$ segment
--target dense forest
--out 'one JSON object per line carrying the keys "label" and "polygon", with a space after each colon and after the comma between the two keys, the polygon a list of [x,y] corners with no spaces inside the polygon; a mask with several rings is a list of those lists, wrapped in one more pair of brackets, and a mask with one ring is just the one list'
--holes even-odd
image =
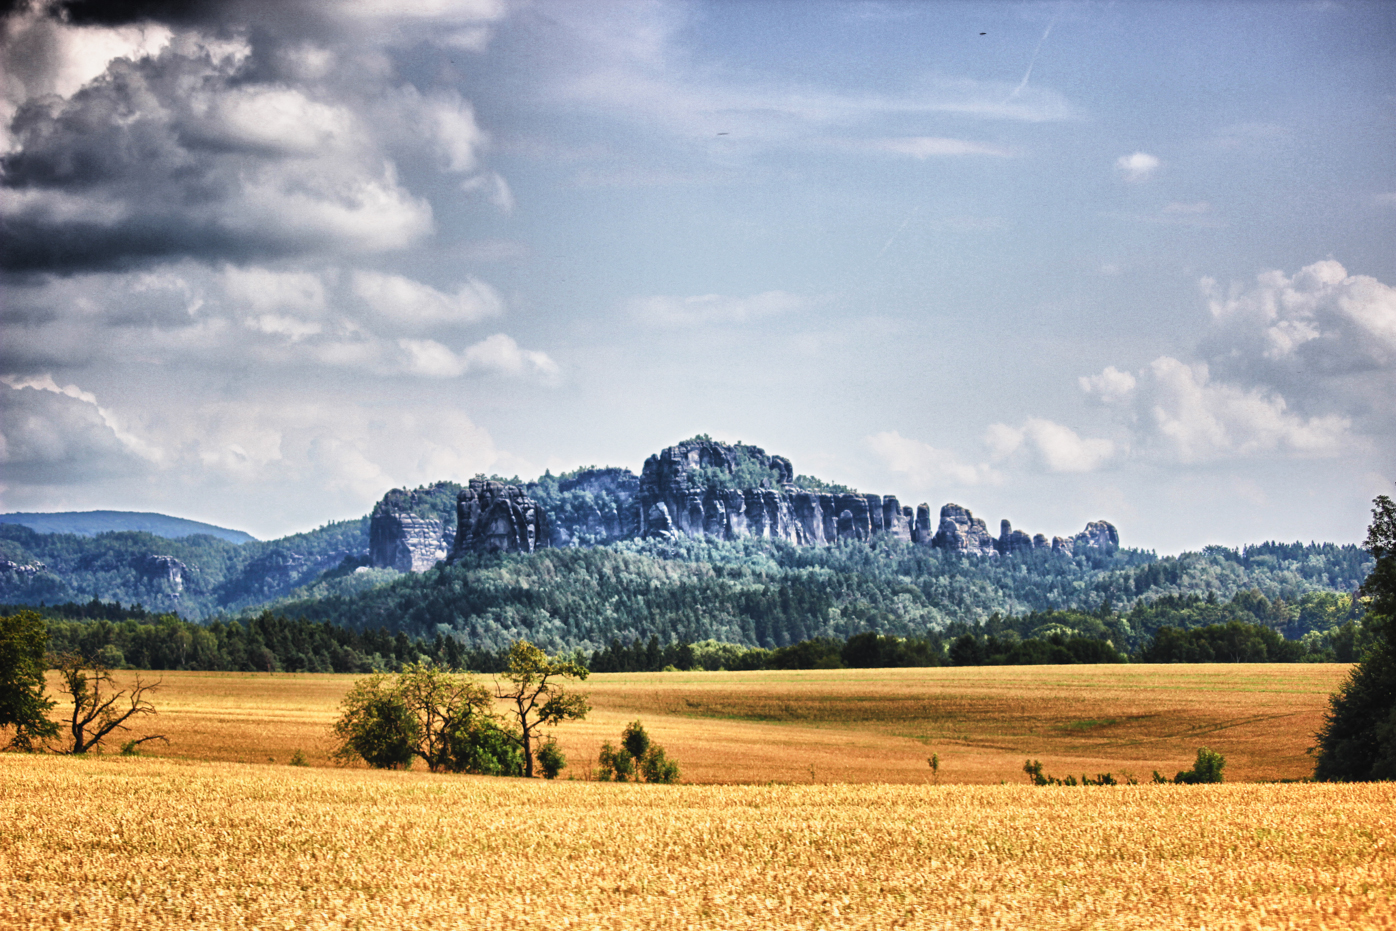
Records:
{"label": "dense forest", "polygon": [[528,639],[552,651],[599,650],[616,640],[624,644],[656,638],[663,644],[711,640],[770,650],[821,637],[842,640],[867,631],[911,637],[1046,612],[1099,612],[1125,620],[1113,635],[1120,651],[1133,652],[1162,625],[1197,627],[1237,620],[1262,624],[1290,640],[1327,633],[1350,619],[1351,597],[1372,563],[1368,554],[1354,546],[1266,544],[1237,551],[1219,547],[1162,559],[1135,550],[1070,557],[1041,551],[996,558],[966,556],[890,540],[810,548],[750,538],[736,542],[633,541],[596,548],[481,555],[365,588],[358,573],[320,582],[273,606],[279,613],[361,630],[381,628],[419,638],[454,637],[475,648],[498,651],[516,639]]}
{"label": "dense forest", "polygon": [[[567,650],[568,657],[598,672],[656,671],[666,669],[786,669],[963,665],[1012,665],[1141,662],[1348,662],[1360,659],[1373,639],[1362,623],[1362,606],[1346,594],[1310,593],[1291,605],[1250,590],[1225,601],[1212,597],[1169,595],[1118,614],[1105,602],[1093,611],[1048,611],[1016,616],[993,615],[981,624],[954,622],[943,629],[900,637],[869,629],[846,637],[816,636],[772,649],[710,639],[661,641],[657,634],[625,641],[618,637],[596,650]],[[291,618],[268,611],[240,620],[219,619],[205,624],[96,599],[85,604],[69,603],[37,609],[46,619],[51,654],[75,653],[115,668],[214,670],[265,672],[345,672],[396,671],[411,663],[425,661],[455,670],[495,673],[504,667],[506,650],[469,645],[461,636],[440,632],[428,638],[382,628],[356,629],[325,621]],[[1287,640],[1277,627],[1310,627],[1302,637]],[[0,616],[31,608],[0,605]]]}

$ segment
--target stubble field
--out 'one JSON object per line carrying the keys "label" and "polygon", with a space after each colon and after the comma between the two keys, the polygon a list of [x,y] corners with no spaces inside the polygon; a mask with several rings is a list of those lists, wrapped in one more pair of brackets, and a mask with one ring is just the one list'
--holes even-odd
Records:
{"label": "stubble field", "polygon": [[[583,779],[595,762],[602,740],[616,741],[626,723],[637,718],[681,765],[685,783],[841,782],[924,783],[932,780],[928,757],[940,758],[940,783],[994,784],[1019,781],[1025,758],[1041,759],[1048,774],[1132,773],[1146,781],[1156,768],[1168,777],[1190,766],[1200,745],[1224,753],[1228,781],[1299,779],[1313,771],[1307,752],[1331,694],[1351,667],[1329,664],[984,667],[776,672],[599,674],[577,684],[595,706],[588,719],[556,730],[571,767],[563,774]],[[142,679],[164,678],[153,697],[160,714],[140,725],[169,736],[169,745],[148,744],[150,755],[187,759],[283,764],[299,749],[312,765],[329,765],[329,725],[355,676],[303,674],[146,673]],[[118,673],[123,684],[136,674]]]}
{"label": "stubble field", "polygon": [[[353,677],[165,674],[151,726],[172,740],[156,757],[0,756],[0,928],[982,928],[1396,928],[1396,785],[1344,786],[1237,782],[1305,776],[1312,733],[1346,666],[1139,666],[594,676],[583,684],[596,709],[587,721],[558,729],[577,778],[549,782],[328,767],[327,726]],[[636,716],[684,767],[685,786],[605,785],[583,779],[598,746]],[[1228,785],[1148,785],[1148,771],[1184,769],[1203,743],[1226,754]],[[1135,771],[1143,785],[1029,788],[1020,768],[1030,754],[1054,774]],[[933,752],[943,763],[935,785],[925,759]],[[296,749],[308,756],[310,768],[285,765]]]}
{"label": "stubble field", "polygon": [[1006,786],[645,786],[121,758],[5,757],[0,767],[0,928],[40,928],[948,928],[1118,929],[1389,928],[1396,924],[1396,859],[1390,854],[1396,786],[1275,785],[1055,787]]}

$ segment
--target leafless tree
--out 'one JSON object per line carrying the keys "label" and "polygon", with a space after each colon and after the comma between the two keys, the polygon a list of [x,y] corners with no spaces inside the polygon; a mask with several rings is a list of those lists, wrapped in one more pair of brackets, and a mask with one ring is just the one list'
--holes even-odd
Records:
{"label": "leafless tree", "polygon": [[[114,732],[131,730],[126,724],[130,718],[156,714],[156,709],[146,696],[161,684],[143,684],[138,676],[131,690],[118,690],[108,667],[76,654],[64,654],[54,658],[53,664],[64,680],[60,690],[70,697],[73,705],[70,724],[72,739],[71,754],[83,754],[98,747],[103,740]],[[168,740],[164,735],[148,735],[125,743],[124,749],[129,750],[150,740]]]}

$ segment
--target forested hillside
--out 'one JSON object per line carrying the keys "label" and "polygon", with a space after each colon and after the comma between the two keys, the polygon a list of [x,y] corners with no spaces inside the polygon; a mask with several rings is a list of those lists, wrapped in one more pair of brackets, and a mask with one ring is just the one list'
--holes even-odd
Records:
{"label": "forested hillside", "polygon": [[204,533],[175,539],[134,531],[102,533],[92,537],[66,533],[42,534],[18,524],[0,524],[0,602],[35,604],[98,599],[140,604],[159,611],[173,611],[193,620],[254,607],[316,580],[349,562],[348,570],[363,564],[360,558],[368,549],[368,517],[324,525],[320,529],[271,541],[235,544]]}
{"label": "forested hillside", "polygon": [[[1163,559],[1133,550],[1069,557],[1042,551],[995,558],[961,555],[888,540],[806,548],[763,539],[720,543],[685,540],[630,542],[588,549],[545,550],[534,554],[479,554],[454,565],[399,577],[366,588],[362,572],[322,581],[275,605],[277,612],[362,630],[383,628],[415,637],[451,636],[474,648],[496,650],[526,638],[551,650],[596,650],[616,641],[698,642],[710,639],[752,647],[777,648],[814,638],[844,639],[864,631],[910,637],[1035,612],[1127,613],[1119,647],[1130,652],[1163,624],[1206,625],[1239,618],[1260,623],[1292,639],[1342,623],[1351,608],[1338,605],[1334,594],[1354,591],[1370,567],[1370,557],[1355,546],[1263,544],[1240,552],[1220,547]],[[1217,607],[1249,592],[1232,611]]]}

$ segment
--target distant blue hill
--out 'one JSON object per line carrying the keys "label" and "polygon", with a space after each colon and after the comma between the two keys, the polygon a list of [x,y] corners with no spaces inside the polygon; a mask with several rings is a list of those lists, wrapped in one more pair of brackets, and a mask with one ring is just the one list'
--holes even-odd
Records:
{"label": "distant blue hill", "polygon": [[175,539],[201,534],[211,535],[236,544],[255,542],[256,538],[242,531],[225,528],[201,522],[156,513],[101,510],[82,512],[27,513],[19,512],[0,515],[0,523],[20,524],[40,533],[64,533],[88,536],[114,531],[142,531],[158,536]]}

